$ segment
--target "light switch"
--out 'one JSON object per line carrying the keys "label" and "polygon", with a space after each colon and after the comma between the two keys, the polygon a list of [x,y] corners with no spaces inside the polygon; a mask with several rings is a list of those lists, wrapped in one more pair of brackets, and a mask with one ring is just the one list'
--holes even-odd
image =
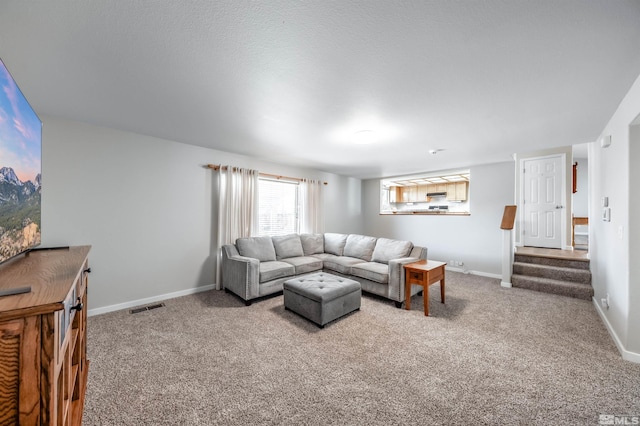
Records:
{"label": "light switch", "polygon": [[624,236],[624,226],[620,225],[618,228],[618,236],[620,240],[623,240]]}
{"label": "light switch", "polygon": [[606,208],[603,208],[602,217],[603,221],[608,222],[610,222],[611,221],[610,216],[610,210],[612,210],[608,207],[604,207]]}
{"label": "light switch", "polygon": [[602,207],[608,207],[609,202],[608,197],[604,196],[606,197],[602,197]]}

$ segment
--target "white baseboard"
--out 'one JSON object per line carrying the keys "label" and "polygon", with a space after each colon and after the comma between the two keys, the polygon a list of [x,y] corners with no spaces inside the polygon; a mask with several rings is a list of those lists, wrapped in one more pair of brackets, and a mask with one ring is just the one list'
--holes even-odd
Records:
{"label": "white baseboard", "polygon": [[510,282],[501,281],[501,287],[510,288],[512,288],[512,283]]}
{"label": "white baseboard", "polygon": [[626,350],[615,331],[608,320],[601,307],[594,297],[592,300],[596,310],[607,329],[622,356],[623,359],[634,363],[640,363],[640,353],[637,353]]}
{"label": "white baseboard", "polygon": [[462,268],[447,266],[446,265],[445,270],[448,271],[459,272],[464,274],[468,274],[487,277],[492,278],[501,279],[503,275],[490,273],[485,272],[472,270],[467,270]]}
{"label": "white baseboard", "polygon": [[91,316],[98,315],[121,310],[165,300],[211,290],[215,288],[215,284],[214,284],[188,289],[166,294],[159,295],[146,298],[103,307],[88,310],[86,315]]}

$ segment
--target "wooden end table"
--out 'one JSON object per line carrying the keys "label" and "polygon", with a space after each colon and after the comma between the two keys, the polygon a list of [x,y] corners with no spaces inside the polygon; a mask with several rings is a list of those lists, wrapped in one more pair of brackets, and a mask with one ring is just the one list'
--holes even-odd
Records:
{"label": "wooden end table", "polygon": [[405,310],[411,310],[411,285],[421,285],[423,288],[423,294],[424,312],[425,316],[429,316],[429,286],[440,281],[441,303],[445,304],[445,268],[446,262],[442,262],[430,260],[423,260],[404,265],[405,273]]}

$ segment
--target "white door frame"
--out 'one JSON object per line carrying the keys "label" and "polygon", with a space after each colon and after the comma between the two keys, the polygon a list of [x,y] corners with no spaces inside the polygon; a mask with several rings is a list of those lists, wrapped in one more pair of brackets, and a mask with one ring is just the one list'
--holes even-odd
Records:
{"label": "white door frame", "polygon": [[[519,158],[518,173],[520,177],[520,183],[518,205],[518,218],[519,222],[518,231],[518,246],[524,246],[524,237],[523,232],[525,228],[524,225],[524,207],[525,180],[523,177],[524,161],[539,160],[549,158],[559,157],[561,161],[561,192],[560,197],[564,204],[567,200],[566,195],[566,153],[559,153],[557,154],[547,155],[536,157]],[[561,249],[571,249],[567,245],[567,216],[566,211],[570,211],[571,207],[570,205],[565,205],[564,210],[560,216]]]}

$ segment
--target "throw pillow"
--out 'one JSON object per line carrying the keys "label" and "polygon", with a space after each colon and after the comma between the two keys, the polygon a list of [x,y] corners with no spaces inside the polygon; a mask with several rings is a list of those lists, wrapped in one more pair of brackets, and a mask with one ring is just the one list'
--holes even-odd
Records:
{"label": "throw pillow", "polygon": [[338,256],[342,256],[345,244],[346,244],[347,236],[346,234],[328,233],[324,233],[324,252],[326,253],[333,254]]}
{"label": "throw pillow", "polygon": [[353,234],[350,234],[347,239],[343,252],[345,257],[346,256],[357,258],[370,262],[372,257],[377,238],[373,237]]}
{"label": "throw pillow", "polygon": [[324,239],[322,234],[301,234],[300,238],[303,249],[304,255],[307,256],[314,254],[319,254],[324,253]]}
{"label": "throw pillow", "polygon": [[296,234],[288,234],[290,235],[278,236],[273,236],[272,240],[275,250],[277,260],[295,257],[299,257],[304,255],[302,246],[300,236]]}
{"label": "throw pillow", "polygon": [[236,245],[240,255],[246,257],[255,258],[262,262],[269,261],[276,261],[276,254],[271,237],[248,237],[246,238],[240,238],[236,240]]}
{"label": "throw pillow", "polygon": [[409,256],[410,253],[413,248],[413,244],[408,241],[402,241],[383,238],[379,238],[376,243],[376,245],[372,255],[372,261],[387,264],[390,260]]}

